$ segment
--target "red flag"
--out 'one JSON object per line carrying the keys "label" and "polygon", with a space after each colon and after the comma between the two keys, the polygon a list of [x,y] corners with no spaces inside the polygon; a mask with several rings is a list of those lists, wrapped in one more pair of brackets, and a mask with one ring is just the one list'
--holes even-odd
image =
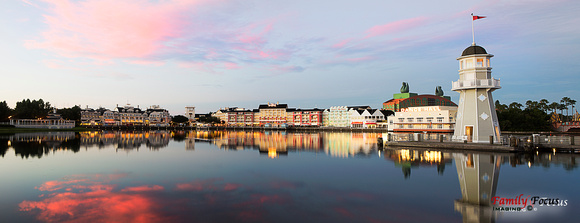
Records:
{"label": "red flag", "polygon": [[486,16],[473,16],[472,14],[472,20],[483,19],[481,18],[486,18]]}

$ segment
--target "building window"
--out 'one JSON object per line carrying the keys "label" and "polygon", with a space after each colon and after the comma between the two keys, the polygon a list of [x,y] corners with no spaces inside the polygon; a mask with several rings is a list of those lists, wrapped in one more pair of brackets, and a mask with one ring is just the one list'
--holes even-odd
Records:
{"label": "building window", "polygon": [[409,122],[413,122],[414,120],[414,118],[407,118],[408,123]]}
{"label": "building window", "polygon": [[418,124],[419,123],[423,122],[423,118],[422,117],[418,117],[417,120]]}
{"label": "building window", "polygon": [[438,129],[443,129],[443,125],[439,124],[438,126],[437,124]]}
{"label": "building window", "polygon": [[477,61],[476,65],[477,63],[477,67],[483,67],[483,58],[478,58]]}
{"label": "building window", "polygon": [[473,66],[473,60],[471,59],[467,59],[466,62],[466,68],[472,68]]}
{"label": "building window", "polygon": [[443,122],[443,119],[445,118],[441,117],[437,117],[437,122]]}
{"label": "building window", "polygon": [[408,124],[408,128],[412,129],[413,127],[413,125],[412,124]]}
{"label": "building window", "polygon": [[399,123],[400,122],[404,122],[404,118],[398,118]]}

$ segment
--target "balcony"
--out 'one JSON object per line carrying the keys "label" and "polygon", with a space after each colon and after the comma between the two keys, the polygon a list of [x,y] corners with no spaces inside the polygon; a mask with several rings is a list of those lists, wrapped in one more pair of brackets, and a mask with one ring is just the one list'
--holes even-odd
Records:
{"label": "balcony", "polygon": [[492,89],[499,89],[501,88],[500,84],[500,80],[494,79],[478,79],[476,80],[461,80],[454,82],[452,82],[452,90],[454,91],[466,89],[475,89],[479,88]]}

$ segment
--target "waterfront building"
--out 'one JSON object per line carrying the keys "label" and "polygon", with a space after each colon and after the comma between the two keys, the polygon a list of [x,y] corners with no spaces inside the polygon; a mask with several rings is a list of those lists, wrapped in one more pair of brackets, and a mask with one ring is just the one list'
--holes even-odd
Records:
{"label": "waterfront building", "polygon": [[145,113],[147,117],[146,122],[145,120],[146,125],[153,126],[161,127],[165,127],[170,125],[171,117],[168,111],[167,110],[162,108],[158,105],[153,105],[145,111]]}
{"label": "waterfront building", "polygon": [[321,109],[313,108],[315,109],[287,109],[288,116],[291,116],[288,123],[295,126],[322,126],[323,120],[322,122],[323,110]]}
{"label": "waterfront building", "polygon": [[102,114],[102,124],[105,126],[117,126],[121,124],[118,112],[106,109]]}
{"label": "waterfront building", "polygon": [[195,107],[193,106],[186,106],[185,108],[185,112],[184,116],[188,118],[190,122],[195,122]]}
{"label": "waterfront building", "polygon": [[260,120],[259,122],[261,126],[272,127],[277,127],[287,123],[287,113],[288,105],[286,104],[272,103],[263,104],[259,105],[259,111],[258,113]]}
{"label": "waterfront building", "polygon": [[480,143],[490,143],[490,135],[495,143],[500,143],[500,129],[492,94],[496,89],[500,89],[500,81],[491,77],[491,71],[490,58],[494,56],[487,53],[483,47],[474,44],[465,49],[459,59],[459,80],[452,83],[452,90],[460,93],[459,103],[453,141],[464,141]]}
{"label": "waterfront building", "polygon": [[349,109],[350,119],[350,127],[355,128],[377,128],[377,123],[385,120],[385,116],[386,110],[372,109]]}
{"label": "waterfront building", "polygon": [[121,125],[126,126],[144,125],[146,120],[147,116],[144,111],[143,111],[138,107],[136,108],[128,104],[123,107],[118,107],[116,108],[118,113],[119,120]]}
{"label": "waterfront building", "polygon": [[387,117],[388,126],[388,130],[394,132],[445,132],[450,133],[454,131],[455,116],[457,111],[457,105],[451,101],[449,96],[444,96],[444,93],[440,86],[435,87],[435,95],[425,94],[409,93],[409,85],[404,81],[400,93],[393,94],[393,98],[383,103],[383,109],[393,111],[395,115]]}
{"label": "waterfront building", "polygon": [[236,108],[236,109],[224,112],[227,114],[226,125],[231,126],[252,126],[254,122],[254,113],[252,110],[248,110],[241,108]]}
{"label": "waterfront building", "polygon": [[388,130],[394,132],[442,132],[453,133],[455,122],[454,118],[457,112],[457,106],[422,106],[420,107],[414,107],[404,108],[397,112],[392,116],[387,117],[388,125]]}
{"label": "waterfront building", "polygon": [[222,122],[227,124],[228,122],[228,112],[232,111],[236,111],[237,107],[224,107],[226,108],[221,108],[219,109],[215,112],[211,114],[212,117],[216,117],[219,118]]}
{"label": "waterfront building", "polygon": [[430,106],[458,106],[453,102],[449,96],[444,96],[440,86],[436,87],[436,95],[427,95],[429,94],[420,95],[416,93],[409,93],[409,85],[405,82],[403,82],[403,88],[401,89],[401,93],[397,93],[393,94],[393,98],[383,103],[383,110],[390,110],[394,112],[398,112],[402,109],[411,107]]}
{"label": "waterfront building", "polygon": [[169,126],[171,119],[170,113],[165,109],[162,108],[158,105],[153,105],[144,111],[129,105],[122,107],[117,106],[116,110],[112,111],[108,109],[102,108],[95,110],[87,107],[86,109],[81,110],[81,125],[95,126],[99,125],[108,126],[131,126],[135,125],[158,126]]}
{"label": "waterfront building", "polygon": [[327,127],[350,127],[351,125],[350,116],[351,118],[350,111],[352,110],[356,110],[371,109],[371,106],[334,106],[323,111],[323,125]]}
{"label": "waterfront building", "polygon": [[103,112],[107,110],[103,108],[95,109],[97,110],[90,108],[87,107],[86,109],[82,109],[81,112],[81,121],[80,125],[85,126],[96,126],[103,125],[102,119],[103,113]]}
{"label": "waterfront building", "polygon": [[75,121],[71,120],[66,120],[61,117],[61,115],[56,113],[56,109],[54,109],[53,113],[48,114],[48,116],[44,119],[10,119],[10,124],[17,128],[36,128],[57,129],[69,129],[75,127]]}

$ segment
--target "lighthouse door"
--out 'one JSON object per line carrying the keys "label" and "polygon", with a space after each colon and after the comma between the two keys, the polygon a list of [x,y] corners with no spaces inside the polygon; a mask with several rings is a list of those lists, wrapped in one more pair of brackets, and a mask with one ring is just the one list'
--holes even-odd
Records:
{"label": "lighthouse door", "polygon": [[468,142],[472,142],[473,138],[473,126],[465,126],[465,135],[467,136],[467,140]]}

